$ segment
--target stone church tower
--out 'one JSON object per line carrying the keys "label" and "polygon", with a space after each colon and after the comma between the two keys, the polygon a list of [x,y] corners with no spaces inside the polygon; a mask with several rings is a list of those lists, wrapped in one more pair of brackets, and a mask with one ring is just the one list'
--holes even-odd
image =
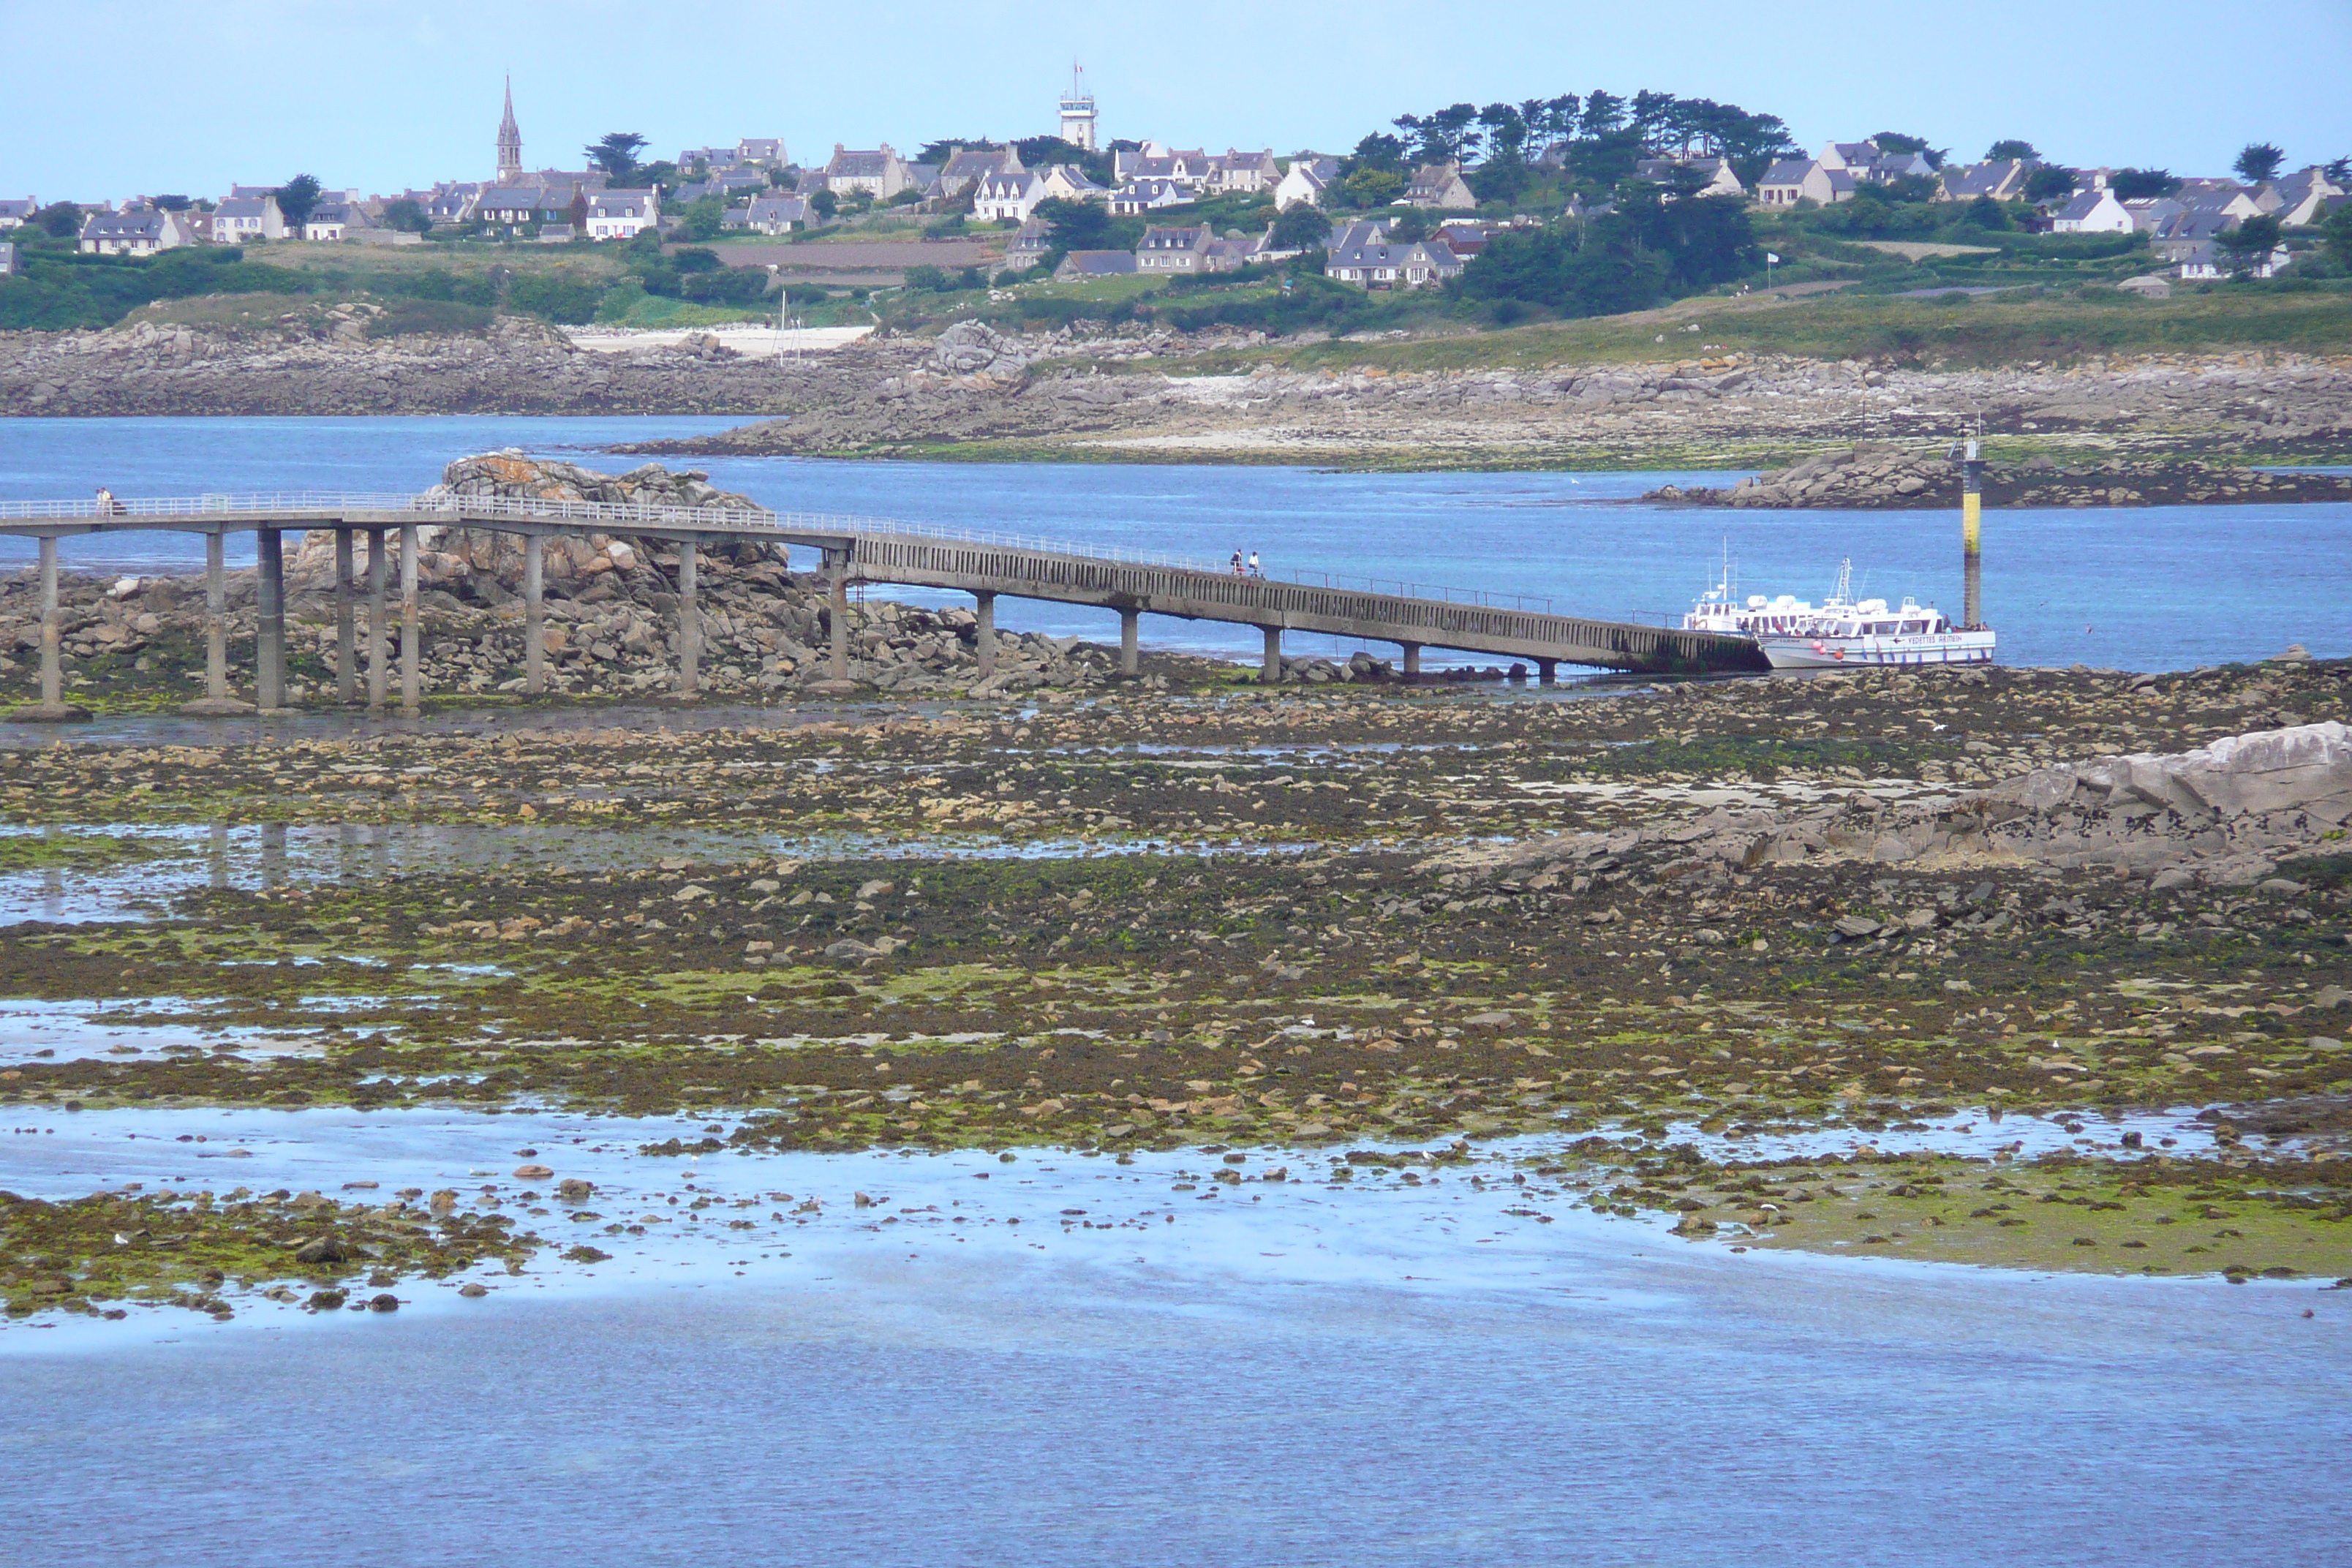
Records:
{"label": "stone church tower", "polygon": [[511,100],[511,77],[507,81],[504,113],[498,132],[498,177],[500,184],[512,184],[522,174],[521,140]]}

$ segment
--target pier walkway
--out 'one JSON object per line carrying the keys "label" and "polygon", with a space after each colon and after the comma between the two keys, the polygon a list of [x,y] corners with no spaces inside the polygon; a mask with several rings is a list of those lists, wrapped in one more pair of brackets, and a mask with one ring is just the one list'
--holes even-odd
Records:
{"label": "pier walkway", "polygon": [[[1561,664],[1656,674],[1762,669],[1765,662],[1748,639],[1555,615],[1548,600],[1339,579],[1243,577],[1211,564],[1014,535],[975,533],[869,518],[717,508],[641,506],[497,496],[288,494],[120,500],[107,511],[95,501],[0,501],[0,532],[40,541],[42,700],[15,715],[26,719],[77,717],[63,699],[57,577],[60,540],[101,533],[163,531],[199,533],[206,539],[207,697],[188,706],[195,713],[251,711],[228,690],[224,537],[236,531],[256,535],[257,629],[255,688],[261,710],[283,706],[285,661],[284,533],[330,530],[336,535],[339,698],[357,700],[356,598],[368,602],[367,702],[385,707],[389,688],[388,597],[396,571],[402,707],[412,713],[421,701],[417,556],[420,527],[513,532],[523,540],[526,690],[546,689],[541,559],[546,537],[594,533],[661,540],[677,545],[680,693],[696,692],[702,640],[697,591],[698,547],[755,540],[816,551],[830,589],[830,679],[847,685],[847,592],[853,584],[898,584],[971,593],[979,609],[978,653],[983,678],[994,668],[994,601],[1001,595],[1112,608],[1121,616],[1121,671],[1137,672],[1139,618],[1145,614],[1258,626],[1265,632],[1265,679],[1279,680],[1282,634],[1295,630],[1401,646],[1407,675],[1418,674],[1421,649],[1433,647],[1531,661],[1548,684]],[[356,566],[361,540],[366,543],[363,584]]]}

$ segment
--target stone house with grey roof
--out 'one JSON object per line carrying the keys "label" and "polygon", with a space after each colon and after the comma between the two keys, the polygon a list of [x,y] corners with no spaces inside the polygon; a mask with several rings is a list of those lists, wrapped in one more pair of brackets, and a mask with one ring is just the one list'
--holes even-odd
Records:
{"label": "stone house with grey roof", "polygon": [[1391,240],[1387,222],[1360,220],[1335,227],[1327,247],[1326,276],[1368,289],[1411,289],[1433,287],[1462,273],[1463,263],[1442,240],[1433,239],[1406,242]]}
{"label": "stone house with grey roof", "polygon": [[916,183],[908,165],[887,142],[876,151],[851,151],[837,143],[824,171],[824,186],[839,197],[864,192],[878,202],[887,201]]}

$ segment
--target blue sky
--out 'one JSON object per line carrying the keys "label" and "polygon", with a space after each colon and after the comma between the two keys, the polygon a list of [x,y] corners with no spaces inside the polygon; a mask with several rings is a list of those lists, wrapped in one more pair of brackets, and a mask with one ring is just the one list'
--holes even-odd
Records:
{"label": "blue sky", "polygon": [[907,151],[935,136],[1045,132],[1073,55],[1086,62],[1107,133],[1192,144],[1343,150],[1397,113],[1452,103],[1648,87],[1781,114],[1807,146],[1887,129],[1916,132],[1973,158],[1997,137],[2021,136],[2061,161],[2220,173],[2247,140],[2276,141],[2296,164],[2351,153],[2352,0],[2278,0],[2257,9],[2196,0],[1982,0],[1971,6],[1572,3],[1276,5],[1196,0],[1179,5],[997,3],[825,5],[709,0],[685,5],[434,0],[0,1],[12,69],[0,150],[0,194],[83,200],[162,191],[205,195],[303,173],[374,192],[489,174],[502,76],[509,70],[531,165],[579,166],[582,144],[616,128],[646,133],[658,154],[750,135],[782,135],[800,160],[887,140]]}

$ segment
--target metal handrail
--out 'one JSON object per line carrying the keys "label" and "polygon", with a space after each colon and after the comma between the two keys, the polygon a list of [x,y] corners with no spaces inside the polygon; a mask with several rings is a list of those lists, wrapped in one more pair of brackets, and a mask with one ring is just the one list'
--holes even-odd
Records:
{"label": "metal handrail", "polygon": [[[625,529],[629,525],[737,531],[755,529],[829,534],[898,534],[1230,576],[1229,564],[1195,558],[1043,536],[847,514],[782,512],[736,507],[691,507],[440,492],[390,494],[301,490],[169,498],[116,498],[110,511],[95,500],[0,500],[0,521],[363,512],[443,515],[460,512],[538,521],[581,521]],[[1264,575],[1260,580],[1338,589],[1361,584],[1360,592],[1381,593],[1385,583],[1398,596],[1524,610],[1535,604],[1550,615],[1552,598],[1323,573],[1296,572]]]}

